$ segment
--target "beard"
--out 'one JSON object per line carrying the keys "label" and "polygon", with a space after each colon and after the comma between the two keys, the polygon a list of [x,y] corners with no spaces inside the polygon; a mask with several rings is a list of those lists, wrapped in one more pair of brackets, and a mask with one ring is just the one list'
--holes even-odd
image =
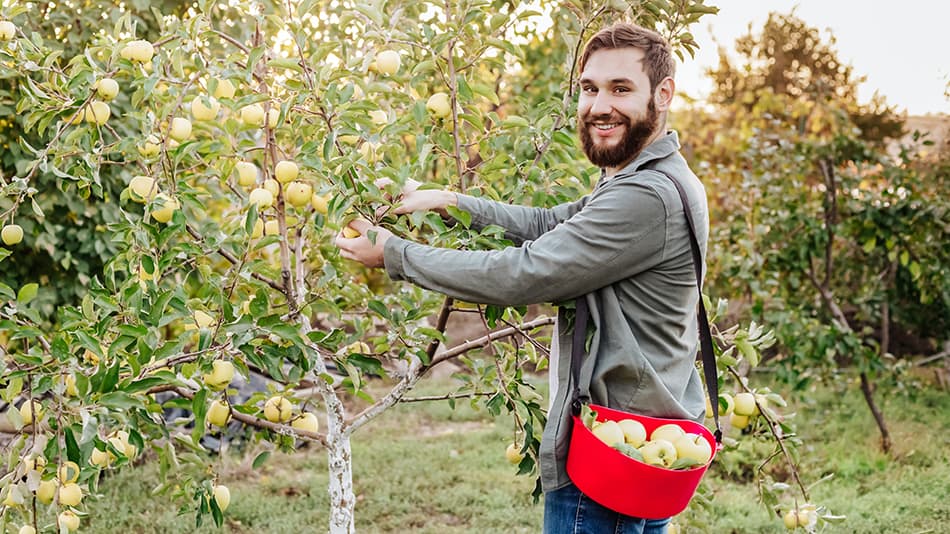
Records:
{"label": "beard", "polygon": [[[615,168],[631,161],[645,148],[647,142],[658,126],[659,118],[652,98],[648,104],[646,114],[633,120],[629,117],[620,115],[615,118],[610,115],[604,115],[592,116],[588,113],[580,118],[579,134],[584,152],[587,157],[595,166],[602,167]],[[622,137],[617,143],[607,146],[598,146],[590,132],[596,122],[606,122],[609,121],[617,122],[624,127],[624,133]]]}

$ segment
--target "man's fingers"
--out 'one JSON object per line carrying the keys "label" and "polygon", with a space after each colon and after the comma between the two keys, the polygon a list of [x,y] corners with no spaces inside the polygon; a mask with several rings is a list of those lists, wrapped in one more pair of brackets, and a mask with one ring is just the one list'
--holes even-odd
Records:
{"label": "man's fingers", "polygon": [[358,232],[362,235],[367,231],[373,227],[373,224],[365,219],[358,218],[351,221],[348,226]]}

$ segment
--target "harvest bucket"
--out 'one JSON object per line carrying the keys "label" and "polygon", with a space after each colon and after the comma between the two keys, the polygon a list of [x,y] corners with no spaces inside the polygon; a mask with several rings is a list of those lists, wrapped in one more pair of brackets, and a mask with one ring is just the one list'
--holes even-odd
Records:
{"label": "harvest bucket", "polygon": [[[662,519],[676,515],[686,508],[709,464],[683,470],[672,470],[650,465],[633,459],[612,448],[595,436],[582,422],[579,416],[575,415],[567,462],[567,472],[574,484],[589,498],[607,508],[625,515],[647,519]],[[710,443],[712,450],[711,462],[718,450],[713,434],[703,425],[693,421],[657,418],[629,413],[591,404],[590,408],[597,412],[597,421],[633,419],[643,424],[649,437],[658,426],[671,423],[678,425],[688,433],[700,434]]]}

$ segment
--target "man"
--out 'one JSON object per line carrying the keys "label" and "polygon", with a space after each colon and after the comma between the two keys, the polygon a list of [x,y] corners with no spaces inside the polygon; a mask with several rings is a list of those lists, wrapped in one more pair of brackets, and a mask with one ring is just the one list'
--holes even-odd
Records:
{"label": "man", "polygon": [[[350,225],[365,236],[370,229],[377,233],[375,244],[365,237],[336,239],[343,256],[370,266],[385,267],[392,280],[405,280],[465,301],[513,305],[586,298],[595,330],[579,379],[581,391],[596,403],[641,414],[701,421],[704,408],[703,386],[694,365],[698,338],[696,316],[698,296],[683,204],[667,173],[685,188],[701,249],[705,255],[708,219],[704,189],[680,154],[677,133],[666,129],[666,119],[674,92],[674,65],[669,44],[659,34],[631,24],[619,24],[602,30],[589,41],[581,59],[578,129],[586,157],[602,169],[602,177],[590,195],[549,209],[514,206],[440,190],[415,190],[416,183],[408,185],[396,214],[432,209],[444,214],[448,204],[469,212],[476,228],[497,223],[517,246],[491,251],[461,251],[434,248],[410,242],[361,220]],[[669,519],[647,520],[624,516],[601,506],[580,493],[567,476],[565,465],[571,428],[570,403],[573,386],[570,371],[572,327],[563,308],[559,312],[558,338],[552,348],[552,374],[557,377],[540,451],[541,481],[545,493],[544,532],[549,533],[665,533]]]}

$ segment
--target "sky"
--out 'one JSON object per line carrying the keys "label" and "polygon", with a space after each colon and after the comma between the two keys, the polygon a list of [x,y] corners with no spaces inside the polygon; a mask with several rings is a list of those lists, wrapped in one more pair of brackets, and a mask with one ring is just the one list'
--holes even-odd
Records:
{"label": "sky", "polygon": [[876,90],[886,97],[888,103],[912,115],[931,113],[950,113],[950,102],[944,95],[950,72],[950,1],[944,0],[706,0],[705,4],[719,7],[719,14],[704,17],[692,32],[700,46],[695,57],[678,65],[676,77],[677,91],[701,98],[708,95],[712,85],[704,73],[706,69],[717,65],[719,44],[731,49],[737,38],[747,33],[750,21],[756,34],[760,31],[770,12],[789,13],[794,7],[797,16],[826,36],[829,29],[837,40],[835,47],[841,61],[852,66],[854,76],[867,76],[867,81],[858,87],[858,100],[863,103],[868,102]]}

